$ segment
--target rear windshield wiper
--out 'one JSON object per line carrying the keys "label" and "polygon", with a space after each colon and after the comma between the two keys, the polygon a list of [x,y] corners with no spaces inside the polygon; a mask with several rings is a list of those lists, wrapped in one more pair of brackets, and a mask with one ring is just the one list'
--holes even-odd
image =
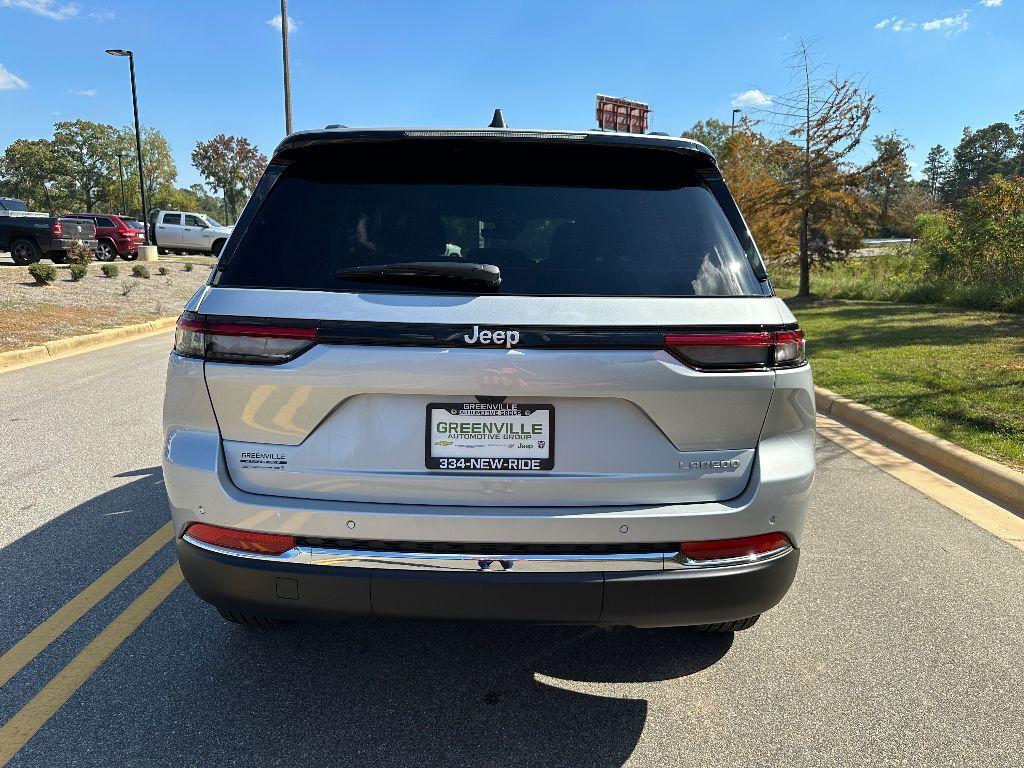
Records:
{"label": "rear windshield wiper", "polygon": [[423,261],[357,266],[336,271],[336,276],[341,279],[360,281],[399,282],[427,282],[445,281],[474,283],[495,289],[501,282],[500,268],[495,265],[467,262],[433,262]]}

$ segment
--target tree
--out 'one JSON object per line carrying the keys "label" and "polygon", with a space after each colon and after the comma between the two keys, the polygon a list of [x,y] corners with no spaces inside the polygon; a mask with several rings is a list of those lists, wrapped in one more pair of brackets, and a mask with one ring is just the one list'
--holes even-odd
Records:
{"label": "tree", "polygon": [[915,224],[919,216],[932,213],[939,209],[939,201],[930,191],[926,182],[909,183],[893,202],[889,220],[890,234],[894,237],[913,237],[915,229]]}
{"label": "tree", "polygon": [[687,131],[683,131],[682,138],[690,138],[700,142],[710,149],[717,158],[721,159],[727,150],[726,146],[732,132],[731,125],[714,118],[710,118],[705,121],[698,121]]}
{"label": "tree", "polygon": [[883,237],[889,237],[893,234],[890,219],[890,208],[910,183],[910,167],[907,154],[912,147],[911,143],[894,131],[885,136],[877,136],[872,140],[877,156],[865,169],[866,190],[879,209],[879,234]]}
{"label": "tree", "polygon": [[823,255],[833,252],[831,240],[842,233],[844,250],[852,238],[850,228],[859,225],[867,205],[860,192],[860,176],[847,159],[860,143],[868,127],[874,107],[874,97],[850,79],[842,78],[836,73],[824,75],[810,44],[802,39],[789,58],[793,86],[789,92],[775,97],[764,110],[784,129],[785,133],[800,149],[798,172],[780,200],[799,213],[800,278],[798,296],[809,296],[812,234],[815,238],[814,249]]}
{"label": "tree", "polygon": [[947,197],[955,203],[964,200],[973,188],[983,183],[996,174],[1012,175],[1016,169],[1019,137],[1014,129],[1006,122],[998,122],[973,132],[968,126],[964,128],[962,140],[953,152],[952,166],[947,186]]}
{"label": "tree", "polygon": [[111,200],[107,197],[110,178],[116,178],[116,155],[119,137],[115,129],[109,125],[83,120],[57,122],[54,126],[53,153],[59,183],[65,185],[71,206],[90,213],[102,202],[106,208]]}
{"label": "tree", "polygon": [[922,170],[928,192],[934,197],[939,198],[947,185],[950,172],[950,161],[948,151],[941,145],[935,145],[929,151]]}
{"label": "tree", "polygon": [[[745,116],[731,135],[726,138],[719,149],[718,162],[730,189],[762,254],[777,257],[792,254],[796,249],[797,219],[792,209],[779,203],[788,198],[787,185],[798,154],[795,145],[786,141],[774,141],[756,130],[754,122]],[[712,119],[706,123],[719,122]]]}
{"label": "tree", "polygon": [[196,211],[207,214],[217,220],[226,219],[224,198],[219,196],[215,196],[208,193],[201,184],[194,184],[189,186],[188,190],[196,199]]}
{"label": "tree", "polygon": [[0,159],[0,195],[22,199],[31,210],[44,210],[54,214],[57,209],[54,198],[57,192],[55,183],[57,174],[54,159],[52,142],[45,139],[33,140],[19,139],[9,145]]}
{"label": "tree", "polygon": [[206,180],[207,186],[214,192],[221,191],[227,203],[229,220],[234,220],[240,205],[254,189],[267,163],[267,158],[246,138],[220,134],[206,142],[198,142],[192,154],[192,163]]}
{"label": "tree", "polygon": [[[176,209],[162,203],[158,204],[161,193],[166,197],[168,190],[174,190],[178,174],[169,143],[158,129],[142,126],[141,135],[144,174],[147,203],[151,209],[166,208]],[[137,154],[134,125],[128,125],[121,129],[118,136],[117,152],[123,155],[127,203],[130,210],[137,212],[141,209],[139,190]],[[117,207],[120,208],[120,188],[116,173],[116,155],[114,161],[114,173],[111,179],[111,184],[117,184],[116,195],[111,198],[117,200]]]}

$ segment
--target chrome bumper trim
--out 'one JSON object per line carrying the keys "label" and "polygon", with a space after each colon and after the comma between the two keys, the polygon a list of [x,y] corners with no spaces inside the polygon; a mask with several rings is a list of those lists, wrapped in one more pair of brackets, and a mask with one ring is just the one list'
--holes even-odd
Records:
{"label": "chrome bumper trim", "polygon": [[676,552],[633,554],[567,555],[517,555],[415,553],[333,549],[312,547],[295,547],[280,555],[269,555],[228,549],[203,542],[187,534],[182,538],[194,546],[219,554],[271,562],[354,568],[395,569],[414,571],[434,571],[544,573],[566,573],[647,571],[712,569],[772,560],[789,553],[794,547],[788,546],[757,556],[697,562],[689,560]]}

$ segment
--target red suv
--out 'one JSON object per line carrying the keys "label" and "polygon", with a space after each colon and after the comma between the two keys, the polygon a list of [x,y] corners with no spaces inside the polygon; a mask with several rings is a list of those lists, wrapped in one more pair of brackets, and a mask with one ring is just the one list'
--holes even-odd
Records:
{"label": "red suv", "polygon": [[141,223],[133,219],[110,214],[82,213],[84,214],[73,214],[74,218],[85,219],[95,222],[97,244],[96,257],[100,261],[112,261],[118,256],[125,260],[135,260],[138,256],[138,247],[144,244],[144,232]]}

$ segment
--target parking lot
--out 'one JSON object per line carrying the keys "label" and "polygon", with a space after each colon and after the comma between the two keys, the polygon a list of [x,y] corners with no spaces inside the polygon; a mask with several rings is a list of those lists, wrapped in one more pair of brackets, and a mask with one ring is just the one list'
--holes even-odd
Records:
{"label": "parking lot", "polygon": [[[428,765],[447,766],[1022,765],[1024,664],[1024,553],[828,440],[821,440],[814,507],[796,585],[784,601],[749,632],[719,636],[684,631],[356,620],[337,626],[291,626],[271,633],[228,625],[180,583],[172,548],[160,542],[122,570],[129,575],[50,644],[35,642],[38,655],[23,664],[5,655],[0,670],[15,671],[0,697],[0,756],[12,766],[173,765]],[[166,498],[161,485],[159,427],[164,364],[171,337],[167,334],[0,375],[5,460],[0,467],[0,547],[2,648],[8,651],[61,608],[112,584],[108,570],[167,523]]]}

